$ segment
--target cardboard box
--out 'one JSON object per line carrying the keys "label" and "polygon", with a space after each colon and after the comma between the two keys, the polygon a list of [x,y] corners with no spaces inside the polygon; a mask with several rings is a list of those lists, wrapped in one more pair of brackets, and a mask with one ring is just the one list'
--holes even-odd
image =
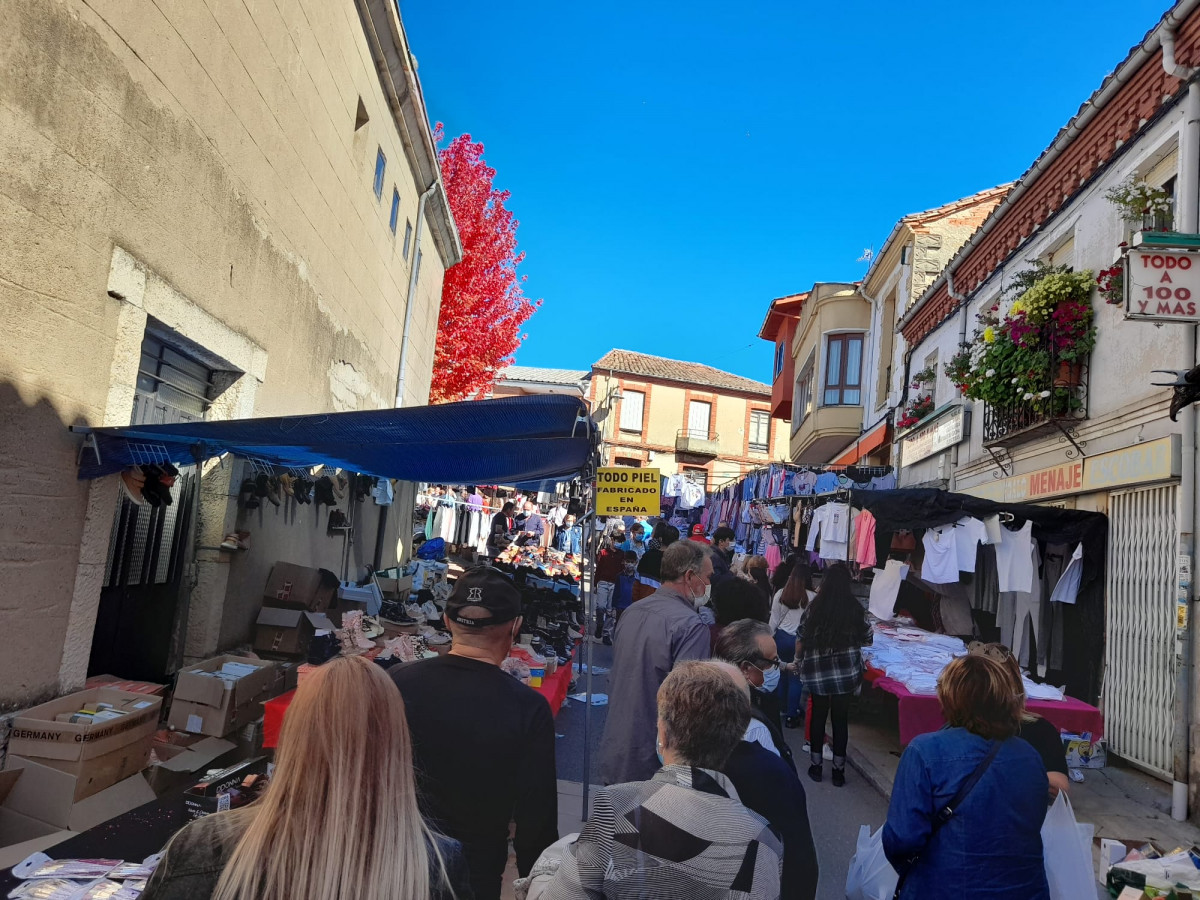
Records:
{"label": "cardboard box", "polygon": [[162,730],[155,735],[153,746],[153,757],[146,775],[151,788],[157,796],[180,790],[193,783],[208,769],[230,765],[237,757],[237,746],[234,742],[214,737]]}
{"label": "cardboard box", "polygon": [[278,562],[273,566],[264,591],[264,605],[279,608],[293,608],[317,612],[326,610],[332,605],[339,583],[337,576],[327,570],[307,567],[285,562]]}
{"label": "cardboard box", "polygon": [[404,575],[396,578],[381,577],[377,576],[376,581],[385,597],[392,599],[405,599],[412,590],[413,586],[413,575]]}
{"label": "cardboard box", "polygon": [[112,675],[97,675],[87,679],[84,686],[85,690],[94,688],[107,687],[134,693],[141,693],[160,696],[165,695],[166,685],[149,682],[124,680]]}
{"label": "cardboard box", "polygon": [[32,853],[52,846],[65,839],[154,800],[155,795],[141,774],[134,775],[80,801],[73,798],[76,792],[76,777],[30,760],[9,756],[9,767],[0,773],[0,869],[11,867]]}
{"label": "cardboard box", "polygon": [[[168,724],[173,729],[220,738],[261,716],[260,702],[269,698],[277,677],[276,666],[269,661],[224,655],[184,669],[178,673]],[[232,683],[203,673],[219,671],[227,663],[239,663],[253,666],[255,670]]]}
{"label": "cardboard box", "polygon": [[297,657],[306,656],[312,639],[318,630],[331,631],[336,627],[323,612],[312,612],[303,610],[268,607],[264,606],[261,610],[256,622],[254,649],[258,653]]}
{"label": "cardboard box", "polygon": [[[71,694],[25,711],[14,718],[8,748],[8,755],[23,757],[76,777],[76,799],[81,799],[104,789],[144,769],[148,764],[153,735],[157,727],[162,701],[161,697],[126,692],[108,688],[97,688]],[[106,703],[126,714],[108,721],[93,723],[56,722],[57,718],[100,703]]]}

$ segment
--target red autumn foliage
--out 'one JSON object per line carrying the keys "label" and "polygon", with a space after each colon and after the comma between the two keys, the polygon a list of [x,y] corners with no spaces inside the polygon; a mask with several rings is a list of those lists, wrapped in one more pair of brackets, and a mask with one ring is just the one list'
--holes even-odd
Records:
{"label": "red autumn foliage", "polygon": [[[519,329],[543,301],[530,301],[521,290],[524,277],[515,273],[525,254],[517,252],[517,221],[505,205],[511,193],[494,188],[495,171],[483,159],[484,146],[463,133],[438,152],[443,181],[464,251],[463,259],[445,272],[434,362],[430,401],[437,404],[474,396],[490,388],[498,372],[511,362],[525,335]],[[440,144],[444,136],[442,123],[436,124],[435,139]]]}

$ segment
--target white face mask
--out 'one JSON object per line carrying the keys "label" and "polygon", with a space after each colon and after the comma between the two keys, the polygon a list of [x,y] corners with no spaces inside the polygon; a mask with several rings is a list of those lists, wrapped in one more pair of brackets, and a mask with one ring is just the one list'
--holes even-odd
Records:
{"label": "white face mask", "polygon": [[703,593],[699,597],[694,600],[695,608],[698,610],[708,604],[711,598],[711,585],[706,585]]}

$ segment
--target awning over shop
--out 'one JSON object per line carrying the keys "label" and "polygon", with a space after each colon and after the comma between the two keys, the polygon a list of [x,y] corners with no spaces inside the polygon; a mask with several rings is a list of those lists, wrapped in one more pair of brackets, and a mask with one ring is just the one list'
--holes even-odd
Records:
{"label": "awning over shop", "polygon": [[831,465],[853,465],[884,445],[891,437],[892,427],[890,419],[881,422],[861,436],[832,461]]}
{"label": "awning over shop", "polygon": [[229,453],[273,466],[305,468],[323,464],[387,478],[440,483],[518,483],[536,481],[568,480],[586,467],[597,437],[586,403],[581,398],[562,395],[534,395],[431,406],[280,417],[72,430],[91,435],[81,454],[79,478],[90,479],[118,472],[129,466],[169,461],[179,466]]}

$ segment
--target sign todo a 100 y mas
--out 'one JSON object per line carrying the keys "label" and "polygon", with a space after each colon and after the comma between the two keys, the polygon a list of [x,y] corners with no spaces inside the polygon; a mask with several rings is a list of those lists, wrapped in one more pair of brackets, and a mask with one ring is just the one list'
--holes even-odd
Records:
{"label": "sign todo a 100 y mas", "polygon": [[1128,251],[1126,267],[1126,317],[1133,319],[1143,319],[1164,322],[1200,322],[1200,257],[1193,253],[1176,249],[1138,247]]}
{"label": "sign todo a 100 y mas", "polygon": [[659,468],[602,467],[597,470],[596,515],[658,515],[661,510],[660,498],[661,482]]}

